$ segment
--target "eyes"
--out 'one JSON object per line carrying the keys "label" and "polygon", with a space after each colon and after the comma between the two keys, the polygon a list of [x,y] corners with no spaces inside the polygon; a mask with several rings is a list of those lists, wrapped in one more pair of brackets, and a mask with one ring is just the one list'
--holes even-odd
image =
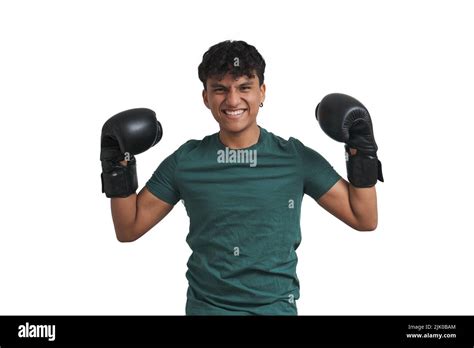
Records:
{"label": "eyes", "polygon": [[[229,91],[227,90],[229,89],[222,87],[216,87],[212,89],[214,93],[219,94],[223,94]],[[239,87],[239,91],[243,92],[247,92],[251,90],[253,88],[250,86],[244,85]]]}

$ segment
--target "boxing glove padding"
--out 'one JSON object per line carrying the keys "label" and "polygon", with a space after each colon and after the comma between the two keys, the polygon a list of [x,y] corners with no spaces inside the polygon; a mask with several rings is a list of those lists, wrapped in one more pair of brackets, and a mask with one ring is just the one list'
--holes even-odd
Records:
{"label": "boxing glove padding", "polygon": [[324,97],[318,105],[316,109],[316,117],[323,131],[334,140],[348,144],[350,147],[368,152],[376,152],[378,148],[375,141],[373,133],[372,122],[368,111],[362,103],[350,96],[338,93],[333,93]]}
{"label": "boxing glove padding", "polygon": [[116,158],[117,154],[117,144],[121,154],[127,154],[137,155],[147,150],[159,142],[162,136],[162,129],[161,125],[157,119],[154,111],[144,108],[137,108],[124,111],[113,116],[103,125],[101,141],[101,160],[105,159]]}
{"label": "boxing glove padding", "polygon": [[[102,128],[101,141],[101,148],[100,159],[102,163],[102,172],[101,176],[102,186],[102,191],[108,197],[126,197],[136,192],[138,185],[136,169],[136,161],[134,155],[142,153],[158,143],[161,139],[162,135],[162,129],[161,125],[157,119],[154,111],[144,108],[137,108],[124,111],[115,115],[107,120]],[[119,163],[124,159],[128,161],[126,166]]]}
{"label": "boxing glove padding", "polygon": [[[381,164],[376,155],[378,148],[374,138],[372,122],[369,112],[362,103],[350,96],[338,93],[326,95],[317,106],[315,112],[316,117],[322,130],[330,137],[335,140],[346,144],[346,163],[349,181],[356,187],[369,187],[374,185],[378,180],[383,181]],[[350,154],[349,148],[357,149],[357,152],[354,156]]]}

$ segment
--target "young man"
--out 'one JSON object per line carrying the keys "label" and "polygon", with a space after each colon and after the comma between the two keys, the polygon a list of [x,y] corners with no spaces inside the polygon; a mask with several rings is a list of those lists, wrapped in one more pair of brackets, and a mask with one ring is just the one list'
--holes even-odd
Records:
{"label": "young man", "polygon": [[[157,143],[161,137],[161,127],[150,110],[143,109],[129,110],[110,119],[104,126],[102,138],[103,186],[107,196],[111,198],[112,214],[118,241],[129,242],[138,239],[166,216],[178,201],[182,199],[191,222],[187,241],[192,250],[186,275],[189,282],[186,309],[186,315],[297,315],[296,301],[299,297],[299,283],[296,271],[297,259],[296,250],[301,241],[300,214],[303,195],[308,194],[323,208],[356,230],[371,231],[377,227],[377,209],[375,183],[381,176],[380,162],[376,158],[376,148],[368,112],[356,100],[344,95],[328,95],[318,106],[316,114],[322,128],[328,135],[347,144],[349,182],[343,179],[322,156],[293,138],[285,140],[258,126],[256,118],[265,98],[264,70],[265,61],[255,48],[242,41],[225,41],[211,47],[204,55],[198,70],[203,86],[203,100],[219,125],[219,132],[203,138],[186,142],[162,162],[140,193],[136,194],[135,154],[143,151]],[[133,155],[123,162],[124,153]]]}

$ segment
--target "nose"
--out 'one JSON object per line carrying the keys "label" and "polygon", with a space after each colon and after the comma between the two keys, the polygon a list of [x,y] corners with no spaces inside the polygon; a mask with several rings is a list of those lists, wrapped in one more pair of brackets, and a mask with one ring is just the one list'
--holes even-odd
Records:
{"label": "nose", "polygon": [[231,88],[228,93],[227,95],[226,102],[229,107],[236,107],[239,105],[240,101],[240,95],[238,91],[234,88]]}

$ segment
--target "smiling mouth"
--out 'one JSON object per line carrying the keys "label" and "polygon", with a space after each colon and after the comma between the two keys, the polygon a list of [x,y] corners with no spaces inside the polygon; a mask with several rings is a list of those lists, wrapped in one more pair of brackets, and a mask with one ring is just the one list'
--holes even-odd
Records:
{"label": "smiling mouth", "polygon": [[248,109],[237,109],[233,110],[225,109],[221,111],[223,112],[222,113],[227,116],[231,118],[237,118],[244,114],[244,112]]}

